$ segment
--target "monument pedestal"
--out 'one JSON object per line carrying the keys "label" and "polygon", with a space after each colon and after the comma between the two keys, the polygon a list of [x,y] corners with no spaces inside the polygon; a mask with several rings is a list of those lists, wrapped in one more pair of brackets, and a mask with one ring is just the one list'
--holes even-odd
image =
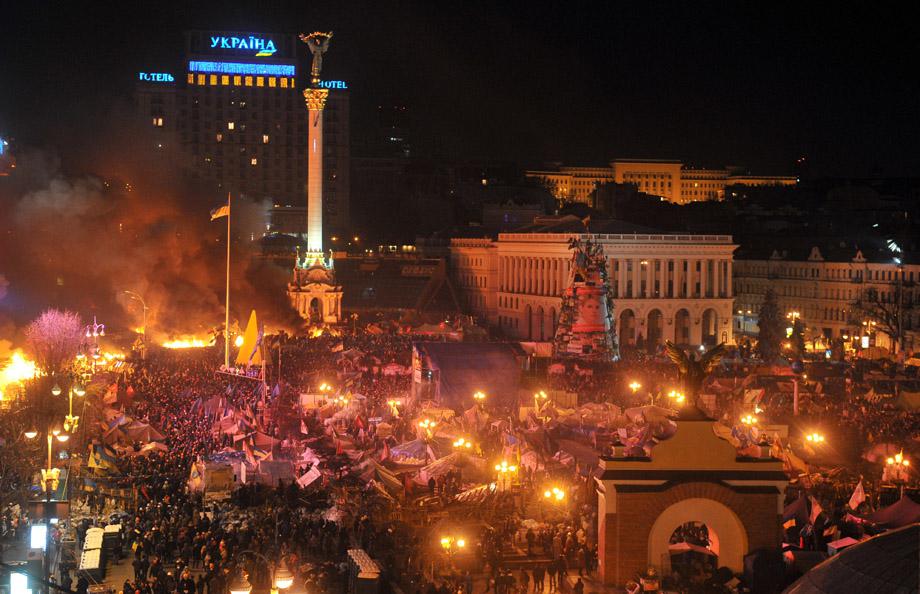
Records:
{"label": "monument pedestal", "polygon": [[336,284],[332,260],[326,261],[322,253],[309,252],[301,258],[298,252],[293,271],[292,280],[288,285],[287,293],[291,303],[301,317],[313,324],[339,324],[342,319],[341,303],[343,294],[342,287]]}

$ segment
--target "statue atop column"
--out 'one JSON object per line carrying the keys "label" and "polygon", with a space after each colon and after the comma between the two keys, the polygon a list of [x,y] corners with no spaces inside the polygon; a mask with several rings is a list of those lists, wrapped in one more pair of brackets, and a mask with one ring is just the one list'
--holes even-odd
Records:
{"label": "statue atop column", "polygon": [[333,35],[332,31],[328,32],[314,32],[308,35],[300,34],[299,39],[307,45],[313,57],[311,72],[311,83],[315,85],[319,84],[322,65],[323,54],[328,50],[329,43]]}

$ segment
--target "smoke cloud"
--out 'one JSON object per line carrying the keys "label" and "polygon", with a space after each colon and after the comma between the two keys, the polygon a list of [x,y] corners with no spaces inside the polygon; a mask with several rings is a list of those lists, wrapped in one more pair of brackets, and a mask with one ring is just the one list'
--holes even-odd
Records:
{"label": "smoke cloud", "polygon": [[[0,179],[0,338],[22,343],[15,331],[48,307],[72,309],[90,322],[94,315],[110,331],[130,339],[131,329],[142,325],[141,304],[123,293],[133,290],[146,300],[148,333],[158,340],[173,336],[206,334],[223,323],[226,235],[225,219],[209,222],[209,210],[226,201],[226,190],[194,184],[177,172],[180,156],[143,148],[152,145],[144,131],[134,127],[129,117],[111,116],[109,133],[93,136],[93,149],[84,151],[74,160],[80,173],[67,173],[60,159],[47,150],[21,149],[14,175]],[[232,217],[231,325],[238,319],[243,325],[254,307],[268,326],[292,327],[298,323],[296,313],[288,306],[283,291],[289,272],[257,257],[258,246],[250,240],[259,238],[264,230],[267,204],[234,197]]]}

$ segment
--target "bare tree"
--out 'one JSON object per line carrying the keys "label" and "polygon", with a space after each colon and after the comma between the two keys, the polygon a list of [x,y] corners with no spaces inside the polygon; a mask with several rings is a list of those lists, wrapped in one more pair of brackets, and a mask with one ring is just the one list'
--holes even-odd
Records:
{"label": "bare tree", "polygon": [[884,293],[873,287],[868,288],[860,294],[854,304],[854,312],[858,318],[852,320],[857,323],[867,320],[875,322],[876,329],[887,335],[900,351],[904,350],[905,321],[908,325],[916,306],[914,302],[912,292],[905,287],[903,282],[899,282],[894,286],[892,291]]}
{"label": "bare tree", "polygon": [[83,337],[82,332],[83,325],[78,314],[68,311],[62,311],[54,309],[47,309],[26,328],[27,345],[39,369],[49,376],[63,372],[69,368],[79,351]]}

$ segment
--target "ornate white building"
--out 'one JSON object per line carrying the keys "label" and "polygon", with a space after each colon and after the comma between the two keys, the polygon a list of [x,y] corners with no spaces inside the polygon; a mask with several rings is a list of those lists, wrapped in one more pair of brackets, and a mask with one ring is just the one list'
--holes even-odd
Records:
{"label": "ornate white building", "polygon": [[806,347],[827,348],[831,339],[842,338],[852,341],[867,335],[872,344],[890,349],[894,347],[891,340],[873,324],[870,319],[855,306],[855,302],[869,289],[876,290],[882,303],[895,303],[901,290],[905,347],[912,352],[920,342],[916,333],[920,325],[920,310],[915,306],[920,300],[920,265],[896,262],[890,255],[883,260],[871,254],[869,259],[857,248],[838,248],[827,251],[815,246],[806,251],[775,250],[766,258],[736,260],[734,287],[736,293],[735,332],[751,335],[757,333],[757,321],[761,305],[768,289],[773,289],[780,309],[788,315],[796,314],[805,324]]}
{"label": "ornate white building", "polygon": [[710,235],[603,232],[625,227],[618,222],[597,223],[591,233],[583,233],[583,222],[573,217],[547,217],[518,232],[498,234],[498,239],[452,239],[450,248],[452,273],[471,313],[502,329],[506,334],[521,340],[550,341],[554,335],[563,291],[569,278],[571,259],[568,243],[570,238],[593,239],[604,248],[615,309],[616,334],[621,346],[660,344],[665,340],[687,345],[713,344],[721,341],[733,342],[732,254],[736,246],[729,235]]}

